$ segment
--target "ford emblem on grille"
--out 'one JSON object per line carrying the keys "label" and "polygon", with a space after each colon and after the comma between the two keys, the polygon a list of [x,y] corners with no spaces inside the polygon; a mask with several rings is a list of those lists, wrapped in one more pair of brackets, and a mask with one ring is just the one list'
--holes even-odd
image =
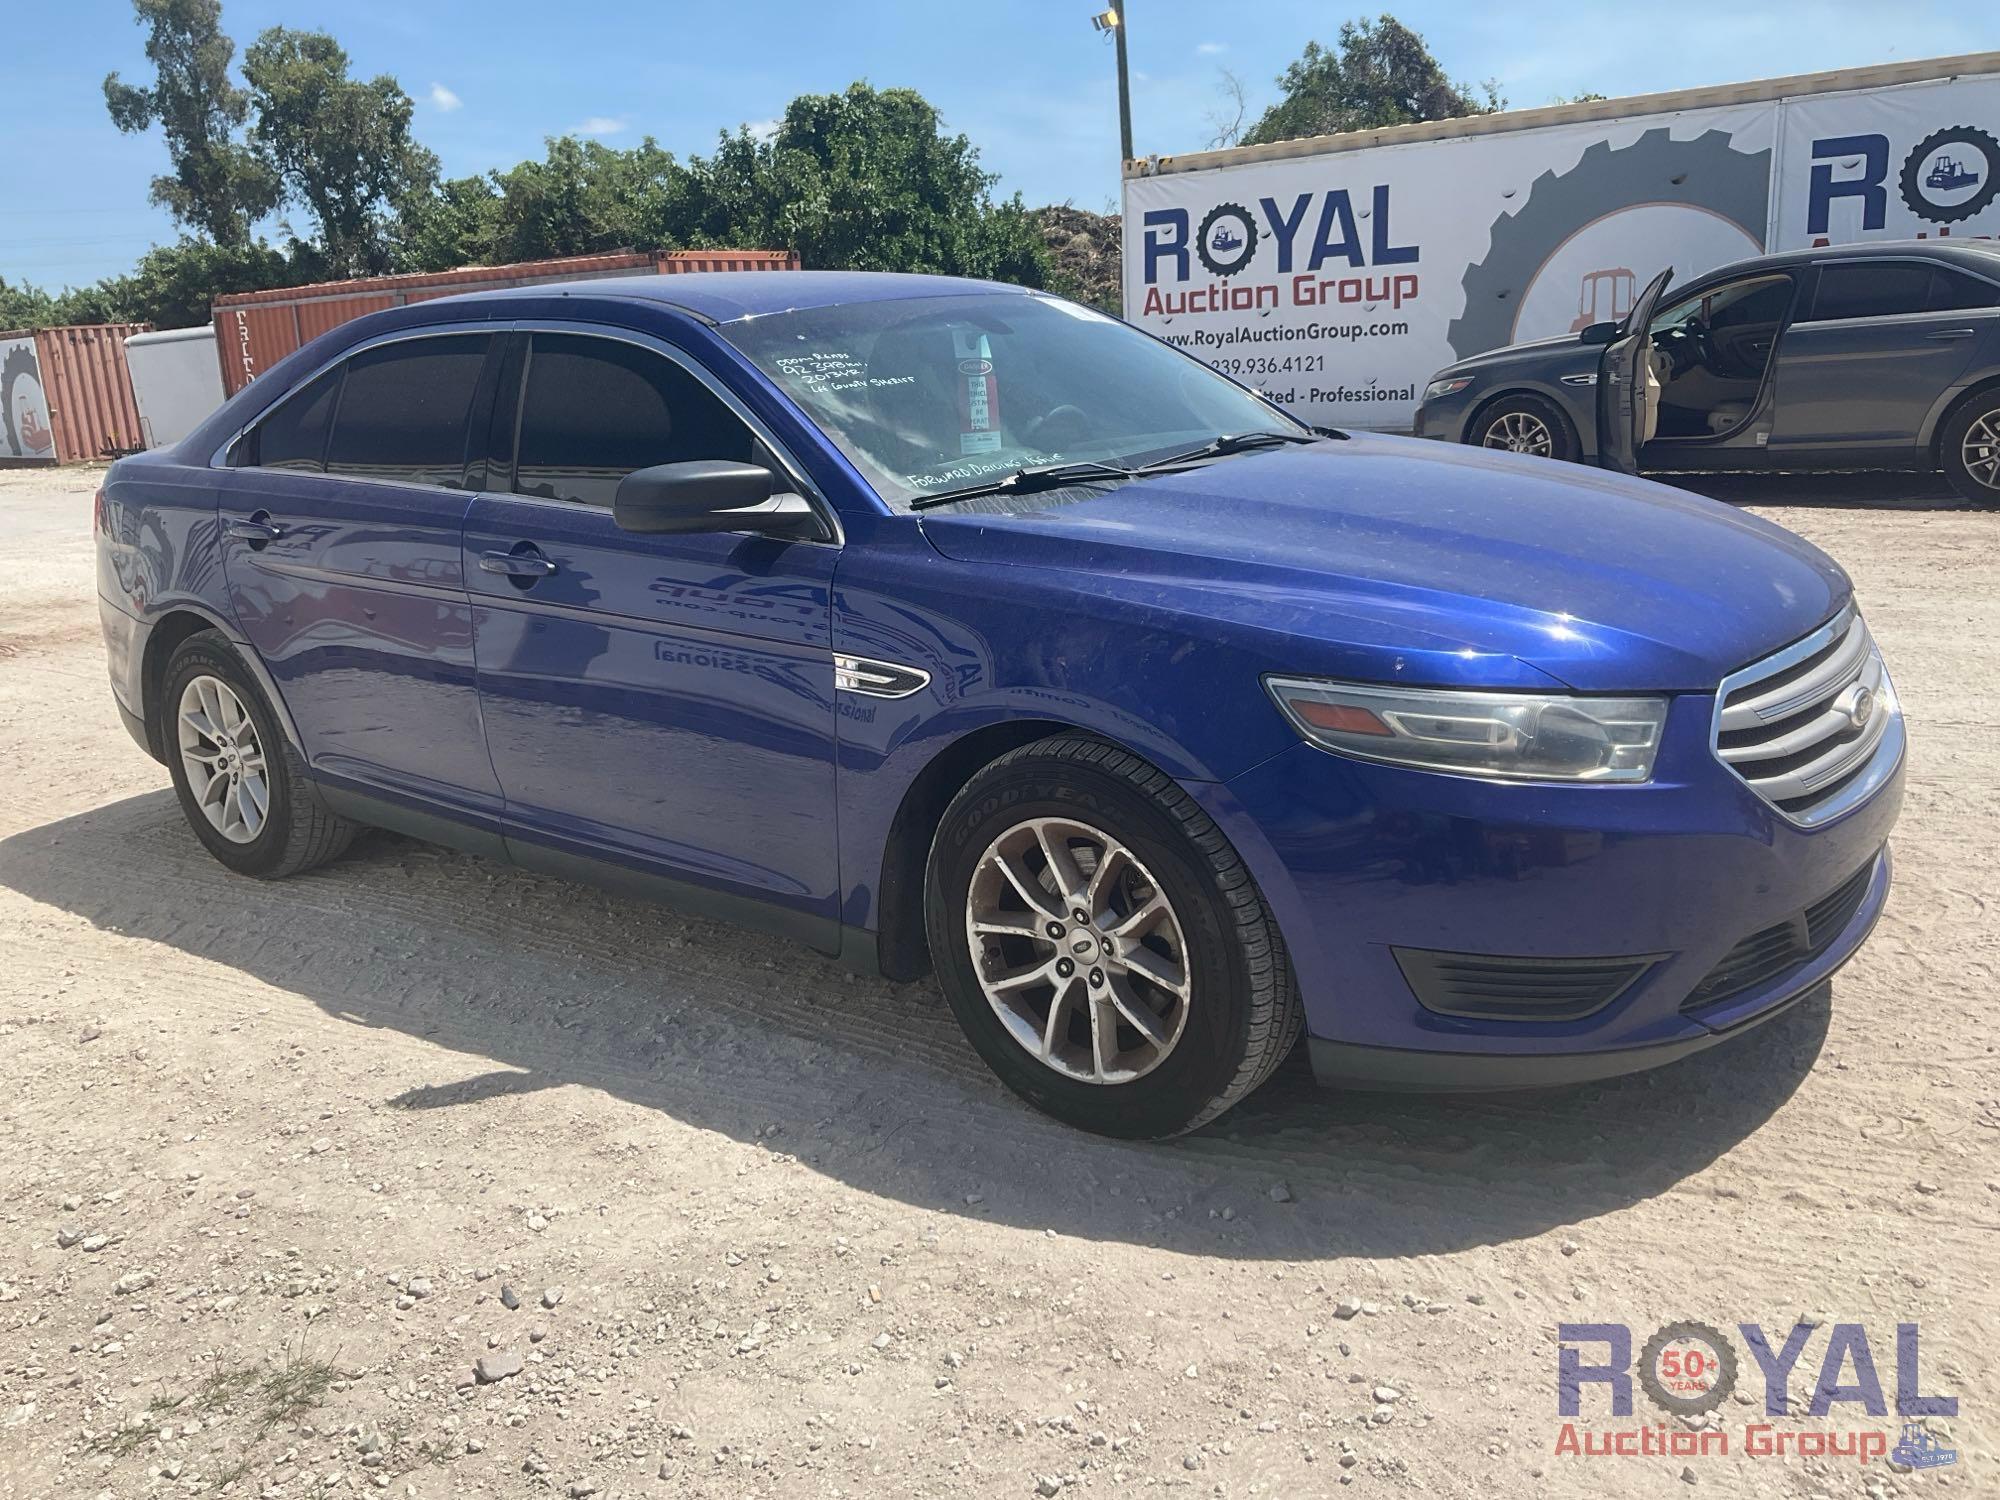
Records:
{"label": "ford emblem on grille", "polygon": [[1843,713],[1856,731],[1866,728],[1873,715],[1875,706],[1875,695],[1872,689],[1860,683],[1854,683],[1846,690],[1835,703],[1835,710]]}

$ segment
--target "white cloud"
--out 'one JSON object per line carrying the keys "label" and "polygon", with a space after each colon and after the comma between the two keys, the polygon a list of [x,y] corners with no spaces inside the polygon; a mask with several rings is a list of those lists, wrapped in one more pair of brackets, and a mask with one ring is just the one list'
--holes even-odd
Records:
{"label": "white cloud", "polygon": [[1208,56],[1218,55],[1228,50],[1228,44],[1214,41],[1206,41],[1198,44],[1195,50],[1199,55]]}
{"label": "white cloud", "polygon": [[433,82],[430,87],[428,97],[430,104],[440,112],[447,113],[461,109],[463,101],[454,91],[440,83]]}
{"label": "white cloud", "polygon": [[622,117],[591,116],[572,129],[572,134],[590,137],[602,137],[623,133],[631,127],[629,119]]}
{"label": "white cloud", "polygon": [[773,118],[747,123],[746,127],[752,136],[759,141],[768,141],[775,137],[782,125],[782,120]]}

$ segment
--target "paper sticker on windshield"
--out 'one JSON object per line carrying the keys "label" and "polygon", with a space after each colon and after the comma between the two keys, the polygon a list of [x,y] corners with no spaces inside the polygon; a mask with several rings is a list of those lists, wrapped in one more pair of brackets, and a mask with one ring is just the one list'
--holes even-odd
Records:
{"label": "paper sticker on windshield", "polygon": [[987,335],[954,329],[952,337],[959,389],[960,451],[963,455],[993,452],[1002,447],[998,383]]}

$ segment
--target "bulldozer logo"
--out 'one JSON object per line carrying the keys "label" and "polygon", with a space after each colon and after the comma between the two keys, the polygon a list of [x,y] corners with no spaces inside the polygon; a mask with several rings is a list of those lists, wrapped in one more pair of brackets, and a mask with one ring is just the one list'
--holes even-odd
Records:
{"label": "bulldozer logo", "polygon": [[1216,276],[1229,277],[1243,270],[1254,257],[1259,234],[1255,221],[1243,206],[1231,202],[1217,205],[1201,222],[1195,241],[1196,253],[1204,266]]}
{"label": "bulldozer logo", "polygon": [[1952,224],[1971,218],[1988,206],[2000,191],[2000,141],[1985,130],[1969,125],[1938,130],[1919,143],[1904,160],[1899,183],[1900,193],[1909,210],[1933,223]]}

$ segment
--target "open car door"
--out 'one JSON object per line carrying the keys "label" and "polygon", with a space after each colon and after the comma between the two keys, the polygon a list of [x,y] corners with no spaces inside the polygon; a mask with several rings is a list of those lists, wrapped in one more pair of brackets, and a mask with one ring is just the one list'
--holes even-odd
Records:
{"label": "open car door", "polygon": [[1638,473],[1638,455],[1657,427],[1661,388],[1649,329],[1658,301],[1674,273],[1669,267],[1649,282],[1620,326],[1619,336],[1603,347],[1598,380],[1598,461],[1602,466],[1633,474]]}

